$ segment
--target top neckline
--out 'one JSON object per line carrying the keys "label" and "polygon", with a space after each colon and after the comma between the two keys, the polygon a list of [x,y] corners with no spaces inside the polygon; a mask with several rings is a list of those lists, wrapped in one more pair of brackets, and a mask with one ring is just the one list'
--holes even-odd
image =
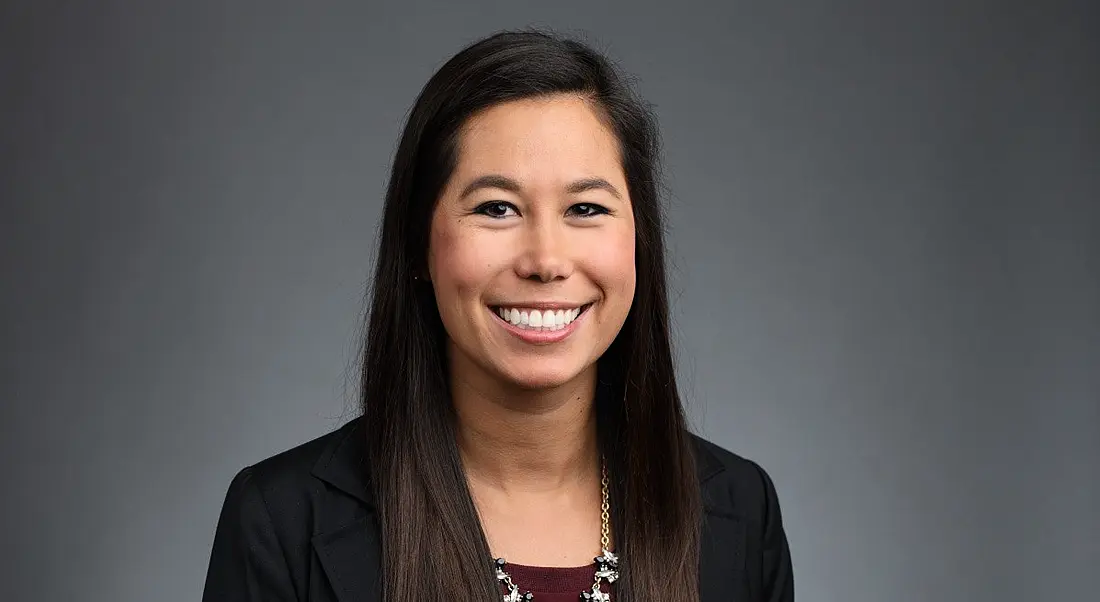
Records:
{"label": "top neckline", "polygon": [[594,582],[596,567],[595,563],[577,567],[545,567],[517,564],[509,562],[504,569],[510,576],[521,592],[528,591],[539,593],[572,593],[590,590]]}

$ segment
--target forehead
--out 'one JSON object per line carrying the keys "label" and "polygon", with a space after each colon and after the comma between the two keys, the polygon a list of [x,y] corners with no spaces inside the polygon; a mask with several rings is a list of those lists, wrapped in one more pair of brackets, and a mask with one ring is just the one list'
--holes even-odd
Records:
{"label": "forehead", "polygon": [[[557,95],[507,102],[490,107],[470,118],[460,133],[457,168],[458,172],[479,171],[508,171],[519,177],[552,171],[595,172],[605,176],[612,175],[606,171],[620,171],[619,142],[590,101],[576,95]],[[585,175],[571,172],[570,176]]]}

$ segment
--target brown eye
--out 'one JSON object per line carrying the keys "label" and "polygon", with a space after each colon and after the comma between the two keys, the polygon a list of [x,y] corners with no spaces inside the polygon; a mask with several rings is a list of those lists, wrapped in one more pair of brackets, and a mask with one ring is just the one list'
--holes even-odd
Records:
{"label": "brown eye", "polygon": [[589,217],[610,213],[607,209],[599,205],[590,203],[581,203],[570,206],[569,213],[581,217]]}
{"label": "brown eye", "polygon": [[507,217],[510,211],[514,213],[518,213],[512,204],[501,201],[491,201],[478,206],[475,212],[497,219]]}

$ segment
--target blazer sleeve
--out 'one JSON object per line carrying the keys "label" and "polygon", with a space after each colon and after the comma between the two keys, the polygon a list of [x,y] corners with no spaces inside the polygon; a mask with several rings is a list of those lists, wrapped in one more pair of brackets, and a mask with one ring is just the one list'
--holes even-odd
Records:
{"label": "blazer sleeve", "polygon": [[250,468],[245,468],[234,477],[229,487],[217,524],[202,598],[202,602],[289,602],[297,599],[286,560],[263,495],[254,478]]}
{"label": "blazer sleeve", "polygon": [[756,468],[762,479],[765,495],[763,525],[762,592],[762,600],[766,602],[794,602],[794,585],[791,555],[783,524],[778,497],[774,483],[765,470],[757,464]]}

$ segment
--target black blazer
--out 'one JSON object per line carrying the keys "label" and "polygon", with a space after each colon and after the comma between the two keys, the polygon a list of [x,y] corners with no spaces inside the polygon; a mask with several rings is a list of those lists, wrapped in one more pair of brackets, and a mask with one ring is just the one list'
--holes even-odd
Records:
{"label": "black blazer", "polygon": [[[232,480],[217,524],[202,602],[375,602],[380,600],[380,545],[364,464],[363,439],[357,418],[335,431],[241,470]],[[697,461],[705,508],[701,547],[700,588],[701,602],[792,602],[794,597],[791,560],[773,482],[759,465],[696,437]]]}

